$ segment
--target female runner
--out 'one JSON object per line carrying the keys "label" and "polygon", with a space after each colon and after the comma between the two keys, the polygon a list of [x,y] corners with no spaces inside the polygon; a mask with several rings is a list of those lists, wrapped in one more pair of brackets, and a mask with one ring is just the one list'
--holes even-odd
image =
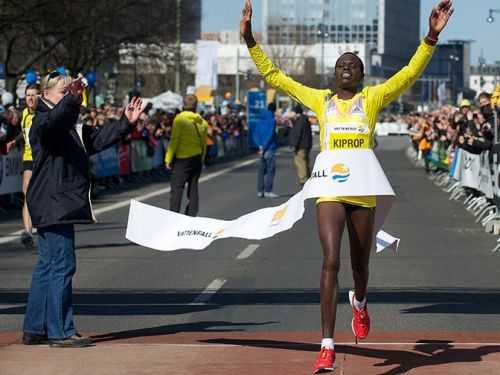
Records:
{"label": "female runner", "polygon": [[[320,134],[321,150],[372,149],[374,145],[374,133],[377,117],[380,111],[415,83],[425,69],[433,54],[439,35],[446,25],[453,12],[452,0],[442,0],[432,11],[429,22],[429,32],[418,48],[408,65],[384,83],[373,87],[362,87],[364,76],[364,66],[359,57],[352,53],[343,54],[336,62],[335,73],[335,95],[331,89],[313,89],[305,86],[288,77],[275,66],[254,39],[251,22],[252,16],[252,7],[251,0],[245,0],[240,27],[240,31],[249,49],[250,54],[260,73],[270,85],[282,91],[316,113],[320,123]],[[320,239],[323,251],[323,263],[320,282],[322,337],[321,350],[314,366],[314,373],[333,370],[335,361],[335,351],[333,338],[336,318],[338,295],[338,274],[340,266],[341,240],[345,225],[348,229],[354,288],[349,294],[353,315],[351,327],[356,339],[363,339],[367,337],[370,327],[366,298],[369,273],[369,260],[374,234],[374,224],[376,201],[375,196],[323,197],[317,201],[317,216]]]}

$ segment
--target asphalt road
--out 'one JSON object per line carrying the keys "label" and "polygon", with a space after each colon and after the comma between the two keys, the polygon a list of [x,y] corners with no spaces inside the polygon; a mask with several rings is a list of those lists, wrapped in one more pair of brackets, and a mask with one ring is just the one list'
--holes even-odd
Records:
{"label": "asphalt road", "polygon": [[[74,280],[77,327],[83,332],[102,333],[122,331],[134,336],[175,332],[228,331],[319,331],[319,273],[321,265],[321,252],[317,232],[314,202],[309,202],[305,218],[291,230],[264,241],[220,240],[204,251],[157,252],[128,242],[124,237],[128,211],[127,205],[98,215],[99,224],[77,227],[78,272]],[[403,150],[407,145],[405,138],[380,139],[377,154],[398,196],[384,229],[402,238],[399,254],[372,255],[370,287],[368,298],[374,331],[457,331],[464,332],[497,330],[500,325],[500,257],[491,253],[497,239],[485,233],[460,203],[448,201],[447,196],[407,160]],[[276,191],[283,197],[272,201],[256,197],[256,164],[250,164],[221,174],[201,184],[201,216],[230,219],[259,208],[280,204],[298,190],[291,153],[283,149],[277,163]],[[32,267],[36,260],[36,252],[23,249],[17,241],[0,244],[0,332],[20,332]],[[351,317],[346,292],[352,285],[347,241],[343,242],[340,282],[342,290],[337,326],[338,331],[348,331]],[[98,209],[167,187],[167,183],[157,182],[101,197],[95,205]],[[20,224],[0,219],[0,238],[18,229]],[[164,208],[168,208],[169,194],[161,194],[145,202]],[[215,172],[236,166],[239,162],[216,167]],[[208,286],[212,293],[202,294]]]}

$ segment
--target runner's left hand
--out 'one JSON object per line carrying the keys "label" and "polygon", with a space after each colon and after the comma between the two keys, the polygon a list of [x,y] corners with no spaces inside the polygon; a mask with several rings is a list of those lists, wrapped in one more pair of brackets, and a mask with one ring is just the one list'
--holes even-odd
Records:
{"label": "runner's left hand", "polygon": [[430,28],[429,33],[431,37],[437,39],[439,35],[446,26],[448,22],[454,11],[453,4],[453,0],[441,0],[437,6],[433,8],[430,16],[429,23]]}

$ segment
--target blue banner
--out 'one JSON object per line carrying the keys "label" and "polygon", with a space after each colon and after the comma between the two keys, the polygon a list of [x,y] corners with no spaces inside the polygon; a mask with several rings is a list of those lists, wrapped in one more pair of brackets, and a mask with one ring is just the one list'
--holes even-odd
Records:
{"label": "blue banner", "polygon": [[266,103],[267,101],[266,94],[261,91],[249,91],[247,100],[248,106],[248,115],[249,143],[250,147],[257,147],[253,141],[253,137],[255,129],[257,124],[265,119],[267,112],[267,107]]}
{"label": "blue banner", "polygon": [[119,166],[119,162],[117,146],[114,146],[95,155],[91,156],[92,169],[92,173],[94,176],[99,178],[113,176],[119,176],[120,172]]}

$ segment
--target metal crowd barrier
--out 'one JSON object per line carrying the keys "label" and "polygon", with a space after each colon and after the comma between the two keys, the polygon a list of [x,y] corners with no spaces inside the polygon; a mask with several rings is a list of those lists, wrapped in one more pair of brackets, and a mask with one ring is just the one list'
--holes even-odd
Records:
{"label": "metal crowd barrier", "polygon": [[[442,149],[443,145],[438,142],[429,155],[432,172],[429,177],[433,182],[449,195],[449,200],[462,202],[468,212],[475,216],[476,223],[482,225],[486,232],[496,235],[500,235],[500,144],[495,145],[491,153],[488,151],[478,155],[471,154],[464,150],[457,148]],[[410,158],[416,160],[417,152],[411,147],[407,152]],[[491,251],[500,253],[500,238],[497,239],[497,246]]]}
{"label": "metal crowd barrier", "polygon": [[[144,140],[134,140],[122,143],[90,157],[91,165],[91,173],[94,181],[99,182],[107,179],[119,177],[125,177],[150,172],[163,166],[164,154],[168,145],[164,143],[158,143],[158,146],[162,147],[161,155],[155,153],[156,150],[148,150],[148,146]],[[17,194],[22,191],[22,155],[20,151],[16,149],[11,151],[8,155],[0,155],[0,196],[7,196]],[[251,151],[248,145],[247,133],[245,132],[237,136],[221,137],[217,141],[217,153],[211,162],[216,162],[225,161],[248,155]]]}

